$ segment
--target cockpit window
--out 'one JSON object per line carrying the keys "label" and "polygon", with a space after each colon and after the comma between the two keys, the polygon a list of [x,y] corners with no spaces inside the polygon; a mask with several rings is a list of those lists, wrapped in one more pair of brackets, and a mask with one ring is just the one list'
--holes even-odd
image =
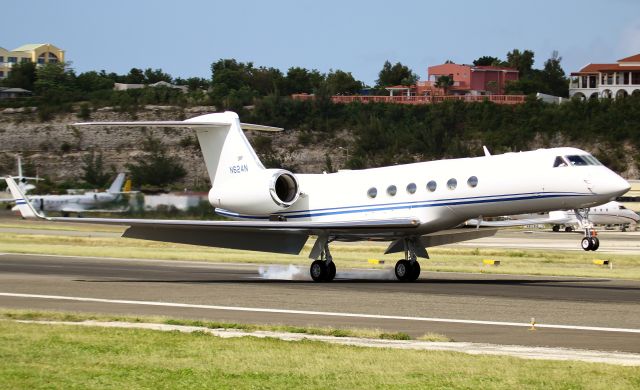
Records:
{"label": "cockpit window", "polygon": [[553,168],[554,167],[566,167],[567,165],[567,164],[564,159],[560,156],[557,156],[554,162]]}
{"label": "cockpit window", "polygon": [[622,205],[621,206],[620,204],[619,209],[624,210],[626,210],[626,207]]}
{"label": "cockpit window", "polygon": [[602,163],[593,156],[591,155],[586,155],[581,157],[585,158],[588,161],[590,165],[603,165]]}
{"label": "cockpit window", "polygon": [[584,156],[575,155],[571,155],[573,156],[566,156],[567,159],[572,166],[585,166],[590,165],[587,160],[582,157]]}

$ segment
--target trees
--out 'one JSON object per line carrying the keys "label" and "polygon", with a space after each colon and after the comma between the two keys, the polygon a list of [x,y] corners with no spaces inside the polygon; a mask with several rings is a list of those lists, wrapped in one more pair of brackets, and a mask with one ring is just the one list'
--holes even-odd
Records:
{"label": "trees", "polygon": [[[83,180],[87,183],[95,188],[105,188],[111,176],[111,173],[105,172],[102,153],[97,154],[92,150],[91,152],[85,155],[82,159],[84,165],[83,168]],[[111,171],[115,171],[114,166]]]}
{"label": "trees", "polygon": [[166,147],[161,140],[150,135],[143,143],[142,148],[145,154],[135,157],[133,163],[126,164],[127,169],[130,171],[133,181],[139,185],[160,188],[164,187],[181,179],[186,175],[186,171],[176,158],[168,155]]}
{"label": "trees", "polygon": [[310,71],[305,68],[297,67],[292,67],[288,69],[285,80],[285,89],[284,94],[290,95],[296,93],[313,93],[325,80],[325,76],[315,69]]}
{"label": "trees", "polygon": [[5,86],[12,88],[22,88],[33,92],[34,87],[34,83],[36,79],[36,64],[32,62],[21,62],[13,66],[6,79],[1,83]]}
{"label": "trees", "polygon": [[482,56],[472,62],[476,66],[504,66],[505,64],[503,61],[496,57],[490,56]]}
{"label": "trees", "polygon": [[114,82],[111,78],[107,76],[104,70],[99,73],[95,71],[90,71],[79,74],[76,79],[76,84],[79,89],[84,92],[91,92],[101,90],[109,90],[113,89]]}
{"label": "trees", "polygon": [[560,64],[562,57],[559,56],[558,51],[553,51],[551,57],[544,63],[544,67],[540,75],[541,80],[544,87],[542,92],[557,96],[568,97],[568,80],[565,76],[565,74]]}
{"label": "trees", "polygon": [[513,49],[512,51],[507,53],[507,66],[518,69],[520,78],[524,78],[530,75],[533,71],[532,67],[534,62],[534,52],[529,50],[521,51],[517,49]]}
{"label": "trees", "polygon": [[345,72],[341,70],[331,70],[326,78],[326,84],[329,94],[334,95],[350,95],[358,93],[365,85],[360,81],[356,80],[350,72]]}
{"label": "trees", "polygon": [[416,84],[419,78],[416,74],[411,71],[407,66],[403,65],[399,62],[393,65],[389,61],[385,61],[376,81],[376,88],[382,88],[390,86],[401,85],[410,86]]}
{"label": "trees", "polygon": [[444,95],[448,94],[449,88],[454,85],[453,84],[453,78],[447,75],[443,75],[438,77],[436,81],[435,86],[444,90]]}

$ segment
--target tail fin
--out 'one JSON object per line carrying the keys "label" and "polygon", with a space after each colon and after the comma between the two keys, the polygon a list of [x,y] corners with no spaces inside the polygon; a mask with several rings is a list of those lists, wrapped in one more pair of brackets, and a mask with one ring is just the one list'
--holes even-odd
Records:
{"label": "tail fin", "polygon": [[35,210],[29,201],[19,187],[15,182],[14,178],[9,176],[9,177],[4,178],[10,191],[23,218],[27,218],[31,219],[36,218],[45,218]]}
{"label": "tail fin", "polygon": [[244,134],[242,130],[275,131],[282,131],[281,128],[240,123],[237,113],[227,111],[223,113],[206,114],[183,121],[150,121],[128,122],[108,122],[76,123],[80,126],[91,125],[109,126],[186,127],[195,129],[201,148],[212,185],[217,181],[219,182],[241,173],[265,169]]}
{"label": "tail fin", "polygon": [[107,191],[107,192],[112,193],[120,193],[122,189],[124,182],[125,177],[125,173],[119,173]]}

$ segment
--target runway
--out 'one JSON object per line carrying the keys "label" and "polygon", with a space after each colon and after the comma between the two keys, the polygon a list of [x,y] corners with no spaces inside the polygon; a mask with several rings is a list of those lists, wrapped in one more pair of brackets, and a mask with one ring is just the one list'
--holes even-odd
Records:
{"label": "runway", "polygon": [[[337,280],[332,283],[315,283],[305,280],[264,280],[255,265],[204,263],[0,254],[0,307],[28,309],[65,310],[136,315],[154,315],[236,322],[343,327],[376,328],[419,336],[429,332],[441,333],[459,341],[575,348],[640,353],[640,281],[560,277],[543,277],[449,273],[424,273],[417,283],[399,283],[380,279],[381,270],[370,271],[338,270]],[[530,331],[528,324],[533,316],[538,326]],[[299,272],[307,274],[304,266]],[[340,279],[346,276],[359,279]]]}

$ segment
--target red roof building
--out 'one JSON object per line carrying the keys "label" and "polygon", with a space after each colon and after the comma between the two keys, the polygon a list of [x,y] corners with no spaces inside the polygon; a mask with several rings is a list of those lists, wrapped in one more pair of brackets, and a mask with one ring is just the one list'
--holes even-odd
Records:
{"label": "red roof building", "polygon": [[634,94],[640,95],[640,54],[636,54],[619,60],[615,63],[597,64],[590,63],[578,71],[571,73],[571,81],[569,91],[570,98],[574,96],[581,99],[590,98],[616,98]]}

